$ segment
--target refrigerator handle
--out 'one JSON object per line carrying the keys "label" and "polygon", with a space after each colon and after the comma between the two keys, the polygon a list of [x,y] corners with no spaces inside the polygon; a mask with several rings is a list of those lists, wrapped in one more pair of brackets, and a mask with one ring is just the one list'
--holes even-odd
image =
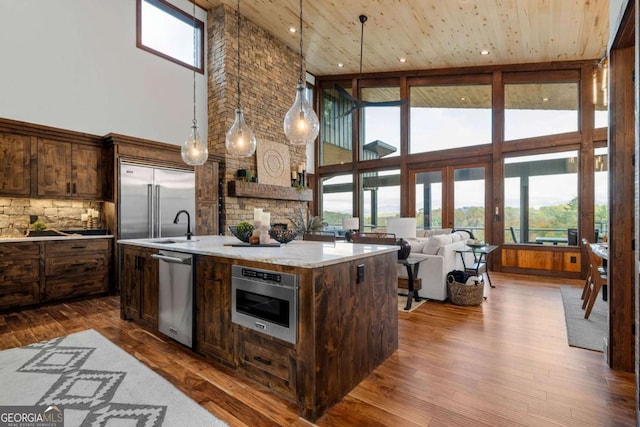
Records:
{"label": "refrigerator handle", "polygon": [[156,216],[156,237],[162,237],[161,233],[162,223],[161,211],[160,190],[160,185],[155,185],[155,196],[156,210],[155,208]]}
{"label": "refrigerator handle", "polygon": [[154,234],[154,222],[153,205],[152,188],[152,184],[147,184],[147,205],[148,219],[147,217],[148,225],[148,236],[151,238],[155,237]]}

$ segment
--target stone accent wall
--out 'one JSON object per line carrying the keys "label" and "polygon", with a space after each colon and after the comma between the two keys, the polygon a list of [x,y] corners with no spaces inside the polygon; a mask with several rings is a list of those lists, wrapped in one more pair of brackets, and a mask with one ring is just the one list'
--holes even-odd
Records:
{"label": "stone accent wall", "polygon": [[[237,169],[249,169],[256,175],[256,157],[242,158],[230,156],[225,150],[225,135],[234,122],[237,103],[237,54],[238,46],[235,10],[223,5],[209,11],[208,18],[208,77],[208,115],[208,142],[210,151],[225,158],[224,195],[224,222],[222,229],[228,234],[226,226],[253,219],[253,208],[261,208],[272,213],[272,222],[288,222],[286,218],[293,216],[299,207],[307,208],[308,203],[276,200],[229,197],[227,193],[227,181],[234,180]],[[294,101],[299,69],[299,54],[247,19],[241,17],[240,50],[241,84],[241,102],[247,123],[254,130],[258,145],[263,140],[287,143],[283,128],[284,116]],[[290,150],[291,165],[298,165],[306,160],[305,147],[295,147],[287,144]]]}
{"label": "stone accent wall", "polygon": [[88,208],[96,209],[102,213],[102,202],[42,199],[14,198],[0,198],[0,237],[23,237],[29,225],[30,215],[37,215],[39,220],[44,222],[51,228],[61,229],[82,228],[81,214],[86,213]]}

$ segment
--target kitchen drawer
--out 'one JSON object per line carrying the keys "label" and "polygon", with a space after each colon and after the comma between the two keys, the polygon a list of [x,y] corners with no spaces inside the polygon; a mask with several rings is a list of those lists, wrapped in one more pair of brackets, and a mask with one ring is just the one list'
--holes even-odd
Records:
{"label": "kitchen drawer", "polygon": [[37,304],[40,302],[40,286],[38,281],[21,282],[3,281],[0,284],[0,308],[1,310]]}
{"label": "kitchen drawer", "polygon": [[31,259],[10,259],[6,258],[4,259],[0,259],[0,282],[16,280],[33,280],[37,281],[39,277],[39,258]]}
{"label": "kitchen drawer", "polygon": [[7,243],[0,243],[0,258],[7,256],[12,258],[25,257],[39,257],[39,244],[35,242],[9,242]]}
{"label": "kitchen drawer", "polygon": [[286,397],[294,399],[296,395],[295,380],[296,365],[295,356],[295,349],[249,330],[239,326],[238,331],[239,335],[238,344],[239,369],[248,377],[282,394]]}
{"label": "kitchen drawer", "polygon": [[107,272],[100,274],[86,275],[79,277],[58,278],[46,280],[43,301],[52,301],[91,295],[106,293],[108,290],[109,281]]}
{"label": "kitchen drawer", "polygon": [[50,256],[45,259],[45,276],[66,275],[81,275],[106,272],[109,268],[110,258],[107,254],[86,254],[88,255],[76,254],[78,255],[56,256]]}
{"label": "kitchen drawer", "polygon": [[75,239],[62,241],[60,240],[45,243],[45,252],[46,256],[54,256],[69,253],[80,253],[92,251],[96,251],[105,252],[109,251],[110,245],[110,240],[105,238],[98,239]]}

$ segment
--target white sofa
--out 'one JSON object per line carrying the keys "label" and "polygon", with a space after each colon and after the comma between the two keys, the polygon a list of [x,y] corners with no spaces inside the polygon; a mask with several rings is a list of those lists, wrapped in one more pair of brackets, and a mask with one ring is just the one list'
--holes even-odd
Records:
{"label": "white sofa", "polygon": [[[440,230],[418,230],[415,238],[405,238],[411,245],[411,253],[421,253],[427,255],[427,259],[420,263],[419,268],[418,278],[422,279],[422,287],[418,292],[420,297],[436,300],[443,301],[447,298],[447,286],[446,281],[448,273],[453,270],[463,270],[461,255],[455,251],[467,249],[466,242],[471,236],[467,231],[454,231],[452,234],[451,229],[442,229]],[[407,277],[406,266],[398,265],[398,277]],[[465,252],[465,263],[469,265],[473,264],[473,255]]]}

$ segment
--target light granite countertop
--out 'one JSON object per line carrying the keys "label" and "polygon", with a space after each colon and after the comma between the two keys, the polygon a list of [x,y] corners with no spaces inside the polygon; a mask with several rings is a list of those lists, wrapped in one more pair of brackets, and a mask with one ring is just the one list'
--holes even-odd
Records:
{"label": "light granite countertop", "polygon": [[72,234],[74,235],[65,236],[61,235],[55,236],[47,236],[25,237],[9,237],[11,238],[0,237],[0,244],[4,243],[21,242],[47,241],[64,240],[77,240],[90,239],[109,238],[113,238],[115,235],[86,235]]}
{"label": "light granite countertop", "polygon": [[[136,239],[120,240],[116,243],[201,255],[217,256],[234,259],[304,268],[315,268],[368,257],[374,254],[380,254],[398,251],[400,246],[360,244],[355,244],[344,242],[333,243],[295,240],[277,247],[236,247],[228,245],[243,243],[233,236],[194,236],[190,242],[184,238]],[[167,240],[177,241],[175,243],[158,243]]]}

